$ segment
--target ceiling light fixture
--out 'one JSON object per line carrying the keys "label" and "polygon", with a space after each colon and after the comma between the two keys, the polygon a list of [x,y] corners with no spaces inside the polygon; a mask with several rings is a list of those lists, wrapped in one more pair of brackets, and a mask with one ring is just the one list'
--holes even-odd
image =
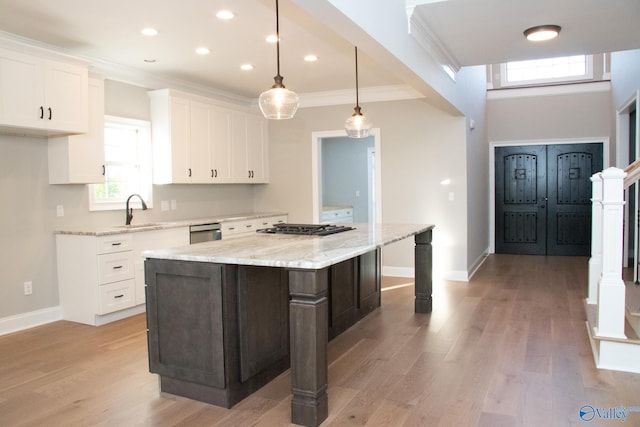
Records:
{"label": "ceiling light fixture", "polygon": [[148,28],[143,28],[140,33],[146,36],[155,36],[159,33],[158,32],[155,28],[147,27]]}
{"label": "ceiling light fixture", "polygon": [[318,60],[318,57],[315,55],[311,54],[304,56],[304,60],[307,62],[314,62]]}
{"label": "ceiling light fixture", "polygon": [[202,46],[204,47],[199,47],[195,49],[196,54],[201,55],[206,55],[210,53],[210,49],[206,47]]}
{"label": "ceiling light fixture", "polygon": [[241,70],[245,71],[249,71],[254,69],[253,65],[246,63],[248,64],[243,64],[240,66]]}
{"label": "ceiling light fixture", "polygon": [[277,74],[274,78],[275,83],[272,88],[262,93],[259,98],[259,106],[264,116],[268,119],[274,119],[276,120],[292,118],[297,110],[299,102],[298,95],[294,92],[286,89],[282,82],[283,78],[280,74],[280,51],[279,47],[280,43],[279,24],[279,15],[278,0],[276,0],[276,39],[277,61]]}
{"label": "ceiling light fixture", "polygon": [[557,25],[541,25],[526,29],[524,32],[525,37],[530,41],[543,41],[550,40],[558,36],[561,29],[561,27]]}
{"label": "ceiling light fixture", "polygon": [[348,137],[355,138],[363,138],[368,136],[370,131],[371,125],[368,120],[367,117],[362,114],[359,104],[358,91],[358,71],[357,46],[355,48],[355,59],[356,81],[356,104],[353,115],[346,120],[345,127]]}
{"label": "ceiling light fixture", "polygon": [[233,12],[229,10],[221,10],[215,14],[218,19],[225,20],[229,20],[233,18],[235,16]]}

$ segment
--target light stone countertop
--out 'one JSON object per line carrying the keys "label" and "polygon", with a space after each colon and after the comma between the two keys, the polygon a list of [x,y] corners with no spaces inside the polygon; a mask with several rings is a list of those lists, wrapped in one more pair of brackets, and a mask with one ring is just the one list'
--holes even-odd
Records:
{"label": "light stone countertop", "polygon": [[363,254],[375,249],[432,229],[434,225],[418,224],[378,224],[374,225],[358,223],[348,224],[356,229],[326,236],[310,236],[256,233],[232,239],[215,241],[161,250],[145,251],[142,255],[148,258],[230,264],[309,269],[320,269]]}
{"label": "light stone countertop", "polygon": [[83,226],[54,231],[54,234],[100,236],[129,233],[158,230],[185,227],[196,225],[256,219],[287,214],[283,212],[258,212],[251,213],[227,214],[203,218],[199,218],[173,221],[155,221],[143,223],[138,223],[134,222],[131,226],[122,225],[104,226]]}

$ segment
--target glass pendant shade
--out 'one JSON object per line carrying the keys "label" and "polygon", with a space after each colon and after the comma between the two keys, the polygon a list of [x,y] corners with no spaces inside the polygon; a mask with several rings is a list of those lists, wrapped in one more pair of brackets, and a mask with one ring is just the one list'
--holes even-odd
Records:
{"label": "glass pendant shade", "polygon": [[287,89],[283,86],[276,83],[272,88],[262,93],[259,98],[259,106],[265,118],[279,120],[292,118],[296,113],[299,103],[298,95],[294,92]]}
{"label": "glass pendant shade", "polygon": [[353,109],[355,110],[354,114],[345,121],[345,129],[348,137],[355,138],[363,138],[368,136],[370,132],[371,125],[367,117],[361,113],[359,105]]}

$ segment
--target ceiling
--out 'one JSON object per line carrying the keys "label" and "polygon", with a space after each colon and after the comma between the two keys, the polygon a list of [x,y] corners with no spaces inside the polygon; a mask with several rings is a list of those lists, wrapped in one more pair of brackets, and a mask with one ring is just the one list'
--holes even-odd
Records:
{"label": "ceiling", "polygon": [[[66,52],[133,70],[209,87],[252,100],[273,84],[273,77],[276,73],[276,47],[264,41],[267,35],[275,33],[275,0],[190,0],[183,2],[168,0],[113,0],[98,2],[83,0],[0,0],[0,30],[60,48]],[[405,0],[409,6],[415,6],[412,17],[427,26],[442,50],[460,66],[487,64],[509,60],[579,53],[593,53],[640,48],[640,0]],[[296,4],[296,0],[280,0],[281,68],[285,86],[299,93],[309,93],[333,90],[351,90],[355,87],[354,46],[331,29],[332,22],[322,23]],[[393,65],[369,56],[366,51],[358,50],[360,88],[403,84],[401,73],[394,72]],[[550,23],[561,25],[563,29],[559,39],[545,45],[533,45],[525,42],[522,32],[526,27]],[[215,12],[228,7],[235,13],[235,19],[228,21],[217,20]],[[143,37],[139,31],[148,25],[160,31],[156,37]],[[197,46],[207,46],[212,52],[200,57],[193,52]],[[302,59],[307,54],[315,54],[320,59],[310,64]],[[254,70],[241,72],[240,64],[252,63]],[[346,0],[331,0],[338,7]],[[365,1],[366,7],[375,7],[375,2]],[[404,9],[403,0],[394,0]]]}

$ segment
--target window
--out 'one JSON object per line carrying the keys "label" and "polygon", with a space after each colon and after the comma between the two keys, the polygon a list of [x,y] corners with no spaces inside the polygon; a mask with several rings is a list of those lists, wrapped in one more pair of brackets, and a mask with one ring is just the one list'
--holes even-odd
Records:
{"label": "window", "polygon": [[588,80],[593,78],[593,63],[591,55],[574,55],[574,56],[550,58],[532,60],[509,62],[501,64],[501,86],[507,86],[524,85],[558,83],[582,80]]}
{"label": "window", "polygon": [[[105,154],[105,183],[89,185],[90,210],[111,210],[124,209],[127,198],[132,194],[140,194],[148,206],[152,208],[151,156],[150,122],[111,116],[105,116],[104,146]],[[139,208],[141,205],[138,199],[134,197],[130,206]]]}

